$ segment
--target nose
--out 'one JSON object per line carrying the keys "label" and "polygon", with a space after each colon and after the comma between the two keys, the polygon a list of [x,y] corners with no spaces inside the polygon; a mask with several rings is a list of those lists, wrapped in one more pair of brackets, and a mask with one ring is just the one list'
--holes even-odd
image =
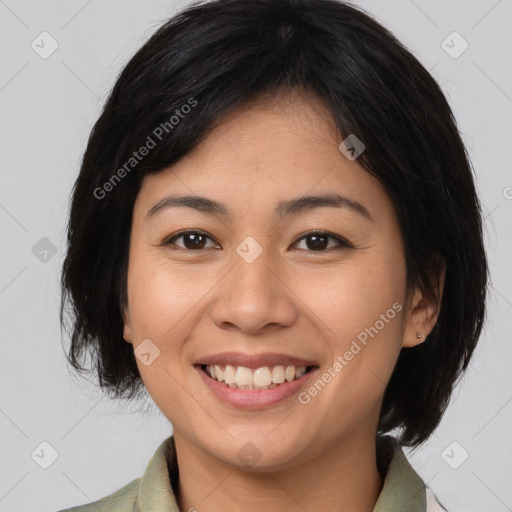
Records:
{"label": "nose", "polygon": [[294,294],[286,282],[280,264],[271,258],[269,252],[264,250],[254,261],[250,262],[235,252],[232,258],[232,269],[219,284],[211,313],[212,320],[221,329],[237,329],[245,333],[258,334],[272,330],[290,326],[296,321],[297,311]]}

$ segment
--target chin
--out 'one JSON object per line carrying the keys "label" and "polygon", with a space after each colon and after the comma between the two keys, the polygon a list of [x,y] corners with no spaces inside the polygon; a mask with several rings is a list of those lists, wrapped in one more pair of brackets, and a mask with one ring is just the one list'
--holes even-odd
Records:
{"label": "chin", "polygon": [[[224,443],[220,446],[211,447],[207,451],[213,456],[230,466],[253,473],[261,473],[286,469],[296,464],[297,457],[302,454],[305,448],[302,442],[294,443],[289,434],[285,437],[289,440],[285,443],[282,439],[276,438],[271,439],[266,433],[252,435],[248,433],[246,428],[244,434],[240,436],[234,436],[228,443]],[[303,437],[298,435],[299,440]]]}

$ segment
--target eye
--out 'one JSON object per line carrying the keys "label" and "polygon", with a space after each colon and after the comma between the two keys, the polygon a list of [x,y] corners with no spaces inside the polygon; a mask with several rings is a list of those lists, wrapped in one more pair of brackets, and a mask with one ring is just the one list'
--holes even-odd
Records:
{"label": "eye", "polygon": [[181,238],[184,240],[184,246],[177,246],[184,249],[195,250],[199,250],[205,248],[205,242],[207,239],[212,240],[209,236],[199,231],[182,231],[166,241],[164,243],[165,246],[176,245],[175,241]]}
{"label": "eye", "polygon": [[[324,231],[313,231],[304,235],[293,244],[293,246],[306,239],[306,248],[311,252],[325,252],[326,249],[340,248],[353,248],[352,244],[343,238]],[[175,235],[162,244],[166,246],[176,245],[180,248],[184,249],[197,251],[206,248],[207,240],[214,241],[211,237],[200,231],[189,230],[180,232]],[[329,247],[329,239],[335,242],[334,247]],[[183,245],[176,244],[175,242],[180,239],[183,239]]]}
{"label": "eye", "polygon": [[[334,248],[353,248],[353,245],[345,239],[336,235],[327,232],[321,231],[314,231],[302,236],[295,244],[299,243],[303,240],[306,240],[306,247],[312,252],[325,252],[326,249],[332,249],[333,247],[329,247],[329,239],[334,240],[335,244]],[[312,242],[308,243],[308,238]]]}

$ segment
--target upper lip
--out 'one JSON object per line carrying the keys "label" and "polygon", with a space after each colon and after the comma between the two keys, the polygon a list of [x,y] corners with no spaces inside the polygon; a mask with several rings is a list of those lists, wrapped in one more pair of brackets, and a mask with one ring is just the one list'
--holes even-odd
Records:
{"label": "upper lip", "polygon": [[250,355],[237,352],[223,352],[203,357],[195,363],[199,365],[226,365],[241,366],[254,369],[266,366],[272,367],[280,365],[287,366],[303,367],[312,366],[318,366],[318,362],[303,359],[289,355],[280,353],[263,353],[255,355]]}

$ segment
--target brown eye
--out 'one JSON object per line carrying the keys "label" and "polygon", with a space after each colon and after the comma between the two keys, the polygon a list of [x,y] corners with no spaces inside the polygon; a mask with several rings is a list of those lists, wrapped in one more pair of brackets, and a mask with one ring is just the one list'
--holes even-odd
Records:
{"label": "brown eye", "polygon": [[[212,240],[211,238],[203,233],[196,231],[186,231],[177,234],[165,242],[164,245],[168,246],[171,245],[178,245],[178,247],[189,250],[199,250],[204,249],[206,244],[207,240]],[[177,239],[183,239],[183,245],[174,244]]]}
{"label": "brown eye", "polygon": [[[350,248],[354,246],[351,243],[341,237],[322,231],[318,231],[308,233],[300,238],[295,244],[306,240],[306,250],[310,252],[325,252],[329,249],[342,248]],[[214,245],[209,247],[205,246],[209,240],[213,242],[213,239],[204,233],[197,231],[182,231],[166,241],[163,245],[168,246],[175,246],[179,248],[191,251],[198,251],[207,248],[218,248]],[[177,244],[176,241],[180,239],[183,240],[182,244]],[[329,245],[329,241],[335,241],[334,246]]]}
{"label": "brown eye", "polygon": [[328,248],[332,248],[334,247],[329,247],[329,240],[334,240],[335,244],[334,248],[339,247],[346,247],[344,248],[354,247],[348,241],[340,237],[326,232],[316,231],[317,232],[312,232],[305,235],[301,238],[296,243],[306,240],[306,247],[309,251],[316,252],[324,252]]}

